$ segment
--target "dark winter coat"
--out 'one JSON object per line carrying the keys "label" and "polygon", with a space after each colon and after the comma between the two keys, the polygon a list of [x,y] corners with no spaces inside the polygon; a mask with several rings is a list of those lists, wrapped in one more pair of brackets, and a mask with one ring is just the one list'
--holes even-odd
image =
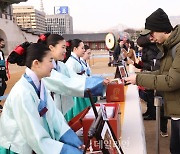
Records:
{"label": "dark winter coat", "polygon": [[165,104],[164,105],[165,109],[165,113],[167,116],[176,117],[180,117],[180,45],[176,47],[176,51],[175,56],[173,59],[171,50],[174,46],[180,42],[180,25],[179,25],[174,28],[174,29],[166,41],[160,46],[160,50],[163,52],[163,56],[160,60],[160,67],[159,71],[151,72],[151,74],[137,74],[136,81],[137,85],[143,86],[151,89],[155,89],[158,91],[162,91]]}
{"label": "dark winter coat", "polygon": [[151,71],[153,69],[154,65],[154,61],[156,58],[159,52],[159,50],[156,45],[157,44],[150,44],[145,47],[143,47],[142,54],[142,60],[143,64],[142,66],[142,70],[146,70]]}

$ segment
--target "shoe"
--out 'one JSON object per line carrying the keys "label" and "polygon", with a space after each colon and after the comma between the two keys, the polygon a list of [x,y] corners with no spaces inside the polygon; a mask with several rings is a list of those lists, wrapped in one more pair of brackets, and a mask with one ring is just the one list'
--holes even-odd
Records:
{"label": "shoe", "polygon": [[160,135],[165,138],[166,137],[168,137],[168,133],[166,132],[162,132],[161,130]]}
{"label": "shoe", "polygon": [[144,120],[156,120],[156,118],[155,117],[151,117],[149,114],[148,116],[144,117]]}

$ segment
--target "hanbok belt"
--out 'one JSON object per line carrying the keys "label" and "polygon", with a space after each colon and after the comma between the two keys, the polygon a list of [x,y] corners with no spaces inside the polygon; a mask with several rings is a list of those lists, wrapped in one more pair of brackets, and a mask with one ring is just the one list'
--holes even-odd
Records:
{"label": "hanbok belt", "polygon": [[81,75],[85,74],[85,70],[84,70],[81,72],[76,74]]}

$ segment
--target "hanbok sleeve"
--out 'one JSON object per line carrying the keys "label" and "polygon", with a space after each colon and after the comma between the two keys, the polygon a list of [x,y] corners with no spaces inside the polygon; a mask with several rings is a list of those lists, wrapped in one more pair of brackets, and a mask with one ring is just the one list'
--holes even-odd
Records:
{"label": "hanbok sleeve", "polygon": [[[104,78],[99,76],[89,76],[91,77],[87,77],[86,80],[85,89],[90,89],[91,92],[93,96],[103,96],[105,92],[105,85],[104,87],[103,82]],[[87,95],[86,90],[84,96],[87,97],[88,97],[88,93]]]}
{"label": "hanbok sleeve", "polygon": [[51,75],[50,77],[47,77],[43,79],[44,81],[44,83],[47,89],[58,94],[65,95],[76,96],[83,97],[84,95],[85,85],[86,77],[82,76],[77,76],[69,77],[65,75],[54,70],[52,70]]}
{"label": "hanbok sleeve", "polygon": [[45,129],[41,123],[40,117],[36,106],[35,103],[36,103],[30,91],[27,91],[22,94],[17,92],[15,96],[10,99],[14,99],[11,101],[13,108],[12,106],[12,111],[14,115],[17,125],[25,139],[26,139],[26,141],[36,154],[37,153],[60,153],[62,148],[64,144],[51,138],[49,134]]}
{"label": "hanbok sleeve", "polygon": [[52,102],[50,102],[52,105],[49,109],[56,112],[53,112],[54,116],[52,116],[53,124],[53,128],[55,132],[55,134],[59,134],[59,138],[56,140],[52,138],[51,138],[50,134],[46,131],[41,122],[40,118],[37,108],[37,106],[33,104],[35,104],[37,100],[35,101],[36,97],[32,96],[32,92],[26,91],[26,93],[20,94],[15,94],[12,101],[13,105],[12,111],[16,120],[18,126],[20,130],[26,141],[36,154],[37,153],[59,153],[64,154],[65,152],[68,153],[72,153],[72,151],[74,151],[78,154],[82,154],[83,152],[77,148],[82,144],[78,137],[77,136],[69,127],[65,121],[63,115],[56,108]]}
{"label": "hanbok sleeve", "polygon": [[104,78],[102,77],[94,76],[88,77],[80,75],[75,75],[71,77],[68,77],[54,70],[52,70],[51,75],[50,77],[43,78],[44,85],[45,85],[47,89],[57,94],[73,96],[80,97],[88,97],[88,96],[85,91],[88,87],[91,91],[93,96],[103,96],[105,89],[105,85],[104,87],[103,82]]}
{"label": "hanbok sleeve", "polygon": [[[64,143],[61,153],[63,154],[68,153],[75,153],[79,154],[83,152],[83,151],[78,149],[78,147],[82,145],[82,143],[74,131],[68,126],[66,121],[65,121],[64,117],[60,111],[55,107],[54,103],[52,103],[53,109],[53,116],[52,120],[54,128],[55,134],[56,137],[59,141]],[[62,134],[64,135],[61,135]]]}

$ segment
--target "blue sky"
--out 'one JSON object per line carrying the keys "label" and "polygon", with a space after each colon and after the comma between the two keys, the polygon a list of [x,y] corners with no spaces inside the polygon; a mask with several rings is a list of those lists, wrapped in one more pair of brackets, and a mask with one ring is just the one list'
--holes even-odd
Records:
{"label": "blue sky", "polygon": [[[73,25],[75,31],[93,31],[95,32],[101,30],[110,28],[119,24],[127,25],[128,27],[137,28],[143,28],[144,26],[145,18],[158,8],[162,8],[170,16],[175,16],[180,15],[180,0],[125,0],[43,0],[45,12],[48,14],[53,14],[53,6],[69,6],[70,10],[70,14],[73,18]],[[40,8],[40,0],[28,0],[28,2],[22,3],[19,5],[30,5],[35,6],[36,10]]]}

